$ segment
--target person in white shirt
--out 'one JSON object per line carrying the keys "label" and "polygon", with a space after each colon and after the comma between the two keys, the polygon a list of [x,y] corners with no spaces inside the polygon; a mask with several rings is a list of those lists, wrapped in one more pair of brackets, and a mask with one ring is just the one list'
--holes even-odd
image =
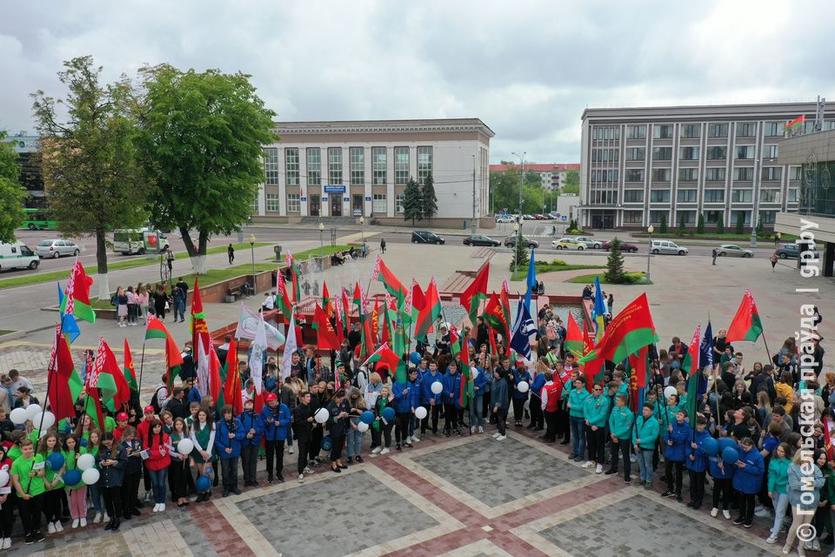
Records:
{"label": "person in white shirt", "polygon": [[264,300],[262,303],[262,308],[266,310],[270,310],[274,309],[275,305],[275,296],[274,292],[266,292]]}

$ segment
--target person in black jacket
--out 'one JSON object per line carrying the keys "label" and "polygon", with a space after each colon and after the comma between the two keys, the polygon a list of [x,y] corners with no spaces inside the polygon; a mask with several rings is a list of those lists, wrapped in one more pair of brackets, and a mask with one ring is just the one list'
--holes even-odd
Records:
{"label": "person in black jacket", "polygon": [[298,458],[298,479],[300,483],[304,480],[304,473],[310,473],[308,466],[308,454],[314,422],[314,413],[311,404],[311,394],[305,391],[300,393],[298,399],[299,403],[293,411],[293,428],[299,451]]}
{"label": "person in black jacket", "polygon": [[[322,440],[324,435],[324,425],[314,422],[309,446],[309,453],[308,457],[310,465],[315,466],[320,463],[319,455],[320,453]],[[326,383],[322,382],[310,385],[311,403],[311,411],[314,415],[319,408],[325,407],[327,402],[326,395]]]}
{"label": "person in black jacket", "polygon": [[184,401],[185,397],[185,390],[181,387],[175,387],[173,390],[173,397],[166,403],[165,408],[167,410],[171,413],[174,418],[180,418],[185,419],[189,414],[188,409]]}
{"label": "person in black jacket", "polygon": [[347,469],[347,466],[342,463],[341,456],[345,441],[345,437],[349,426],[350,406],[346,399],[344,390],[340,389],[335,392],[332,400],[328,403],[327,408],[329,415],[328,419],[330,436],[332,442],[330,459],[332,471],[339,473],[343,469]]}
{"label": "person in black jacket", "polygon": [[188,378],[196,378],[195,366],[193,356],[193,352],[192,341],[187,341],[184,346],[184,351],[182,354],[183,362],[181,365],[180,374],[181,381],[185,382]]}
{"label": "person in black jacket", "polygon": [[96,467],[101,471],[98,485],[103,495],[107,512],[111,519],[105,527],[105,530],[118,530],[120,525],[122,515],[121,492],[127,460],[125,449],[115,443],[112,432],[104,432],[101,439],[101,447],[96,457]]}
{"label": "person in black jacket", "polygon": [[121,500],[124,519],[129,519],[135,516],[141,516],[140,512],[141,504],[138,497],[138,489],[142,474],[141,444],[136,437],[136,430],[131,426],[127,426],[122,434],[121,445],[125,451],[126,457],[126,462],[122,487],[121,492]]}

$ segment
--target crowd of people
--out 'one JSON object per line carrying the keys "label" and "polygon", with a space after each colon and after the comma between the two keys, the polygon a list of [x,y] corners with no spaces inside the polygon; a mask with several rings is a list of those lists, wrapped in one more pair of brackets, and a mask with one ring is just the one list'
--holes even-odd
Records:
{"label": "crowd of people", "polygon": [[135,286],[118,287],[111,300],[112,305],[116,308],[117,326],[122,327],[134,326],[146,323],[147,315],[153,315],[164,321],[167,313],[174,312],[174,322],[184,322],[187,298],[189,287],[181,277],[176,283],[170,286],[163,281],[155,285],[139,283]]}

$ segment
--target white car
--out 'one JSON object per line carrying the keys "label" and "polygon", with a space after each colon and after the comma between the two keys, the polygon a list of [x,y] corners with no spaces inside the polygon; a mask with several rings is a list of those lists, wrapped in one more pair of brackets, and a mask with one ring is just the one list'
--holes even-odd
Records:
{"label": "white car", "polygon": [[578,236],[573,238],[576,240],[585,243],[589,248],[594,249],[601,249],[603,244],[602,240],[598,240],[590,237]]}
{"label": "white car", "polygon": [[515,218],[511,216],[507,215],[503,215],[505,216],[497,216],[496,219],[496,223],[511,223],[515,222]]}
{"label": "white car", "polygon": [[651,240],[651,253],[655,255],[664,254],[679,255],[683,256],[688,254],[688,248],[678,245],[674,242],[669,240]]}
{"label": "white car", "polygon": [[35,251],[40,258],[58,258],[62,256],[77,256],[81,251],[81,247],[72,241],[63,239],[49,239],[41,240],[37,245]]}

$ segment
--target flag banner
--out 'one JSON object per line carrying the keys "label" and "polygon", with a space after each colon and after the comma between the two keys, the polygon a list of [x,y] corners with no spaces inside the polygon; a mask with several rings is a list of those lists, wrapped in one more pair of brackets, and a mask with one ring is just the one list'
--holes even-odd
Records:
{"label": "flag banner", "polygon": [[735,315],[727,331],[726,338],[726,342],[743,341],[755,342],[763,332],[763,327],[754,298],[750,290],[746,290]]}
{"label": "flag banner", "polygon": [[130,348],[127,338],[125,338],[123,350],[124,350],[124,375],[130,387],[130,390],[134,392],[138,392],[138,385],[136,373]]}
{"label": "flag banner", "polygon": [[152,315],[147,316],[145,339],[164,339],[166,343],[165,348],[166,362],[166,366],[168,374],[168,389],[170,393],[173,386],[174,378],[178,376],[183,362],[182,354],[173,338],[161,320]]}
{"label": "flag banner", "polygon": [[277,307],[285,320],[289,321],[291,315],[293,310],[293,307],[284,277],[283,273],[280,268],[277,273],[277,284],[276,293]]}
{"label": "flag banner", "polygon": [[330,350],[339,350],[340,346],[333,326],[318,303],[315,305],[313,327],[317,332],[317,344],[319,349]]}
{"label": "flag banner", "polygon": [[62,289],[60,283],[57,283],[58,303],[61,321],[61,331],[66,337],[69,343],[74,342],[80,335],[80,330],[74,315],[68,314],[60,310],[60,308],[64,308],[64,294]]}
{"label": "flag banner", "polygon": [[595,339],[598,344],[603,337],[605,330],[606,303],[604,299],[599,277],[597,275],[594,282],[595,293],[593,309],[592,310],[592,319],[595,325]]}
{"label": "flag banner", "polygon": [[56,326],[55,340],[49,362],[48,372],[49,376],[48,385],[48,393],[49,405],[57,421],[67,418],[75,418],[75,402],[83,390],[83,385],[80,377],[75,369],[71,352],[67,340],[63,335],[59,334],[60,326]]}
{"label": "flag banner", "polygon": [[526,359],[529,360],[531,355],[531,349],[530,344],[531,338],[536,332],[536,326],[532,319],[527,304],[524,299],[520,299],[518,305],[517,312],[517,316],[513,326],[511,334],[510,347]]}
{"label": "flag banner", "polygon": [[535,250],[531,248],[531,253],[529,261],[528,274],[527,272],[526,282],[525,305],[529,307],[532,295],[532,294],[536,292],[538,287],[538,282],[536,277],[535,258]]}
{"label": "flag banner", "polygon": [[292,361],[292,354],[298,350],[298,345],[296,337],[295,324],[295,318],[291,317],[290,324],[288,328],[287,338],[282,355],[280,374],[282,380],[286,381],[289,376],[290,378]]}
{"label": "flag banner", "polygon": [[430,282],[425,294],[425,301],[423,309],[419,313],[415,322],[415,331],[414,336],[417,340],[426,337],[432,325],[442,314],[442,306],[437,287],[433,278]]}
{"label": "flag banner", "polygon": [[61,312],[91,323],[95,323],[95,313],[91,305],[90,298],[90,289],[93,282],[93,278],[87,275],[81,262],[76,260],[72,268],[66,284],[66,289],[64,293],[63,306],[60,308]]}
{"label": "flag banner", "polygon": [[467,311],[472,325],[475,326],[477,321],[478,310],[482,301],[487,297],[487,290],[489,279],[489,261],[483,264],[473,281],[460,296],[460,303]]}
{"label": "flag banner", "polygon": [[796,126],[801,125],[805,123],[806,116],[805,115],[801,115],[791,120],[786,123],[786,128],[792,128]]}
{"label": "flag banner", "polygon": [[406,288],[386,265],[381,257],[378,254],[373,272],[373,278],[382,282],[385,289],[398,300],[398,306],[402,307],[405,301],[406,293]]}
{"label": "flag banner", "polygon": [[251,376],[257,394],[261,393],[263,389],[262,379],[263,375],[264,358],[264,354],[267,349],[266,328],[263,319],[261,319],[256,330],[256,334],[250,345],[250,351],[249,364]]}
{"label": "flag banner", "polygon": [[646,294],[644,293],[634,300],[612,319],[605,331],[603,337],[596,345],[592,351],[581,358],[577,363],[584,363],[599,359],[615,362],[621,362],[631,354],[643,347],[658,341]]}
{"label": "flag banner", "polygon": [[682,365],[683,369],[688,372],[687,381],[687,407],[688,417],[690,421],[691,427],[695,429],[696,412],[698,407],[698,397],[699,385],[701,376],[700,353],[701,329],[699,324],[695,330],[688,348],[687,354]]}
{"label": "flag banner", "polygon": [[573,313],[569,310],[568,315],[566,331],[566,336],[563,345],[565,350],[573,354],[578,358],[582,356],[584,344],[582,331],[574,318]]}
{"label": "flag banner", "polygon": [[[234,336],[239,339],[254,340],[260,321],[262,321],[260,314],[248,307],[242,301],[238,324]],[[281,345],[285,343],[285,336],[276,327],[269,323],[264,322],[267,341],[267,345],[270,350],[277,350]]]}
{"label": "flag banner", "polygon": [[702,367],[713,367],[714,361],[714,346],[712,332],[712,326],[709,320],[700,346],[700,363]]}

